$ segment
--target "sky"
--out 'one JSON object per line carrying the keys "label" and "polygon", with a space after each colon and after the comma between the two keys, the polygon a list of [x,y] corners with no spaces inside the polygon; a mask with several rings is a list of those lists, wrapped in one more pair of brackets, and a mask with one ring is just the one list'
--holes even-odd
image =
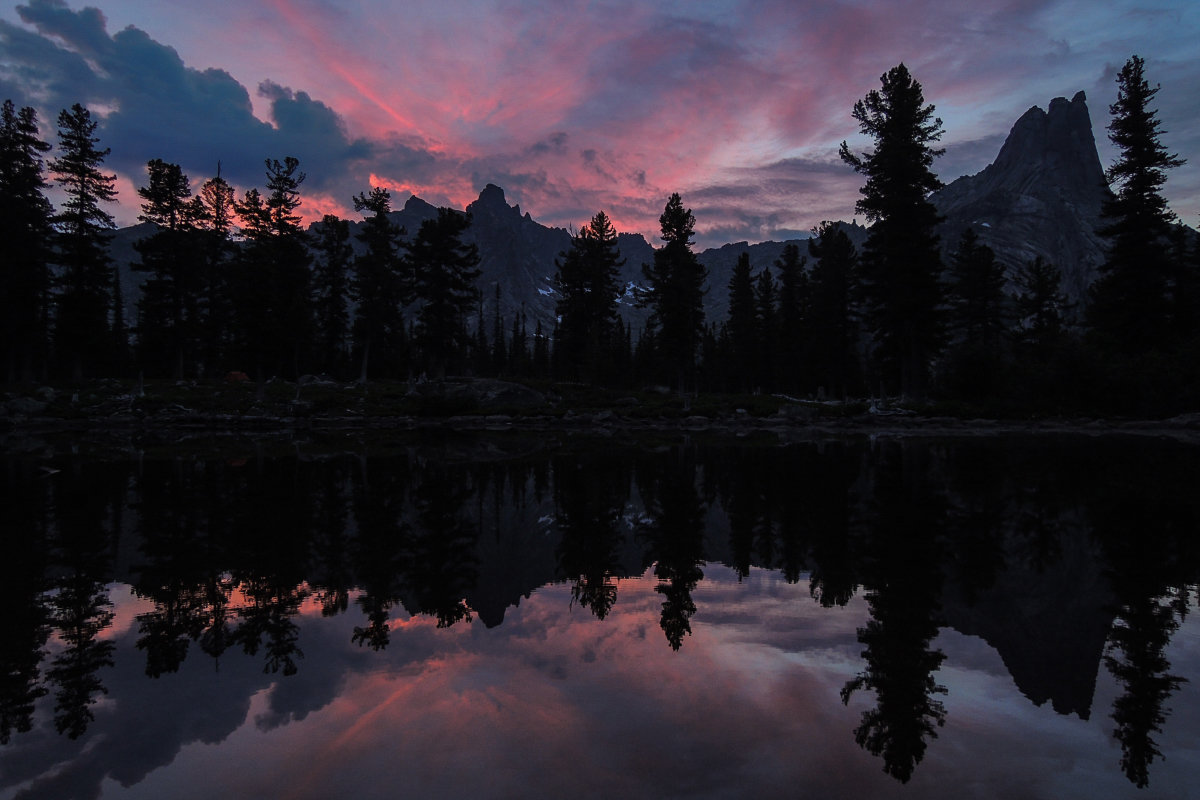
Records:
{"label": "sky", "polygon": [[944,182],[979,171],[993,160],[1013,122],[1028,108],[1085,90],[1103,164],[1116,157],[1106,135],[1117,70],[1134,53],[1145,59],[1148,79],[1163,86],[1156,100],[1166,146],[1189,162],[1170,173],[1164,193],[1179,219],[1196,228],[1200,208],[1200,3],[1073,0],[915,0],[903,3],[859,0],[693,0],[689,2],[572,2],[541,0],[214,0],[183,2],[33,0],[0,6],[0,97],[38,108],[44,138],[53,143],[58,111],[80,101],[100,120],[101,146],[112,148],[105,166],[118,175],[119,204],[110,209],[121,226],[135,222],[148,159],[180,163],[196,188],[217,170],[241,190],[264,184],[264,159],[297,156],[306,175],[303,212],[311,220],[329,212],[353,218],[352,196],[378,185],[390,189],[397,208],[413,193],[434,204],[464,208],[490,182],[540,222],[574,230],[603,209],[620,230],[641,233],[657,244],[658,218],[670,193],[678,191],[696,216],[698,245],[794,238],[826,219],[852,219],[862,179],[836,157],[840,141],[866,149],[850,110],[896,64],[905,62],[944,122],[944,154],[933,167]]}

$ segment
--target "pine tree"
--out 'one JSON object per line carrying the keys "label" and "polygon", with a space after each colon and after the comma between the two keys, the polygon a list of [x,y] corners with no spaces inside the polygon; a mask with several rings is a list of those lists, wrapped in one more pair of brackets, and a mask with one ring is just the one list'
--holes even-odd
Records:
{"label": "pine tree", "polygon": [[30,107],[16,108],[11,100],[6,100],[0,113],[0,241],[4,242],[5,254],[0,271],[0,339],[6,379],[10,383],[19,380],[30,381],[44,369],[48,352],[49,296],[51,277],[49,270],[52,208],[44,193],[46,183],[42,156],[51,146],[41,139],[35,111]]}
{"label": "pine tree", "polygon": [[861,132],[875,140],[875,152],[854,155],[844,141],[840,149],[841,158],[867,179],[855,208],[872,223],[860,269],[867,324],[874,338],[874,355],[884,388],[898,388],[903,396],[921,400],[926,393],[930,363],[944,344],[944,288],[940,280],[942,266],[936,227],[941,218],[927,196],[942,185],[931,170],[933,160],[943,152],[930,146],[942,137],[941,120],[933,116],[934,106],[925,104],[921,86],[902,63],[881,76],[882,90],[872,90],[854,105],[852,115],[859,123]]}
{"label": "pine tree", "polygon": [[147,163],[148,184],[137,189],[143,205],[139,220],[156,226],[153,233],[134,244],[141,261],[133,265],[134,270],[151,274],[144,282],[138,308],[139,363],[150,372],[182,379],[187,358],[198,349],[201,337],[200,304],[203,273],[202,248],[198,247],[198,222],[205,209],[192,195],[187,177],[178,165],[155,159]]}
{"label": "pine tree", "polygon": [[950,273],[949,316],[950,329],[955,338],[947,372],[951,389],[957,394],[975,399],[990,398],[999,391],[1003,356],[1002,347],[1004,334],[1007,328],[1004,267],[997,260],[991,248],[981,243],[973,229],[966,228],[951,259]]}
{"label": "pine tree", "polygon": [[354,339],[361,361],[359,380],[364,383],[368,377],[369,360],[374,352],[384,371],[396,377],[401,372],[398,358],[404,331],[402,307],[407,301],[410,288],[405,285],[401,237],[404,232],[389,220],[390,206],[390,192],[375,186],[368,195],[359,194],[353,200],[356,211],[369,213],[358,236],[365,249],[354,261],[353,293],[358,305],[354,325]]}
{"label": "pine tree", "polygon": [[347,300],[349,289],[349,275],[353,259],[348,221],[331,214],[325,214],[319,227],[316,242],[317,255],[313,272],[314,348],[318,362],[326,370],[339,374],[343,373],[347,355],[349,332],[349,314]]}
{"label": "pine tree", "polygon": [[243,355],[255,363],[261,392],[266,371],[285,371],[299,377],[303,353],[310,340],[313,322],[310,287],[310,257],[307,247],[307,236],[300,226],[300,217],[296,212],[301,203],[299,188],[306,176],[298,171],[299,161],[289,156],[282,163],[273,159],[266,160],[266,198],[256,189],[248,190],[235,208],[244,225],[242,233],[245,240],[234,282],[240,344]]}
{"label": "pine tree", "polygon": [[556,349],[561,349],[560,362],[570,376],[595,383],[613,371],[606,368],[612,340],[618,333],[617,299],[620,293],[618,277],[620,268],[624,263],[617,249],[617,233],[604,211],[600,211],[572,239],[571,248],[556,260],[555,287],[559,295],[555,312],[560,318]]}
{"label": "pine tree", "polygon": [[673,376],[677,387],[681,392],[694,385],[697,352],[704,329],[703,297],[708,273],[692,251],[695,219],[690,209],[685,209],[679,194],[674,192],[670,197],[660,218],[661,237],[665,244],[655,252],[653,264],[643,266],[643,275],[649,286],[641,303],[653,308],[648,325],[665,376]]}
{"label": "pine tree", "polygon": [[1061,293],[1061,273],[1057,267],[1047,262],[1039,256],[1034,261],[1017,268],[1013,280],[1016,291],[1012,296],[1015,307],[1018,326],[1015,331],[1017,344],[1025,353],[1040,361],[1047,361],[1064,334],[1065,319],[1071,305],[1065,294]]}
{"label": "pine tree", "polygon": [[805,270],[806,260],[795,243],[786,244],[780,258],[773,263],[779,274],[779,345],[777,353],[780,386],[784,391],[793,392],[800,390],[811,369],[805,355],[805,334],[809,288],[808,274]]}
{"label": "pine tree", "polygon": [[776,298],[776,285],[769,269],[763,269],[756,280],[754,296],[755,304],[755,344],[754,361],[755,373],[753,387],[760,390],[773,390],[776,385],[774,370],[778,340],[778,312]]}
{"label": "pine tree", "polygon": [[468,343],[466,319],[476,300],[475,281],[479,275],[478,264],[480,260],[476,246],[464,244],[461,237],[470,225],[470,216],[444,208],[439,210],[437,218],[424,221],[410,247],[410,259],[414,278],[415,298],[419,305],[416,328],[416,337],[431,374],[441,377],[459,365]]}
{"label": "pine tree", "polygon": [[825,221],[813,229],[813,237],[808,240],[809,255],[815,260],[808,279],[809,300],[806,327],[810,352],[808,360],[817,387],[824,387],[832,396],[843,397],[857,385],[859,379],[857,317],[854,299],[857,292],[858,254],[845,231],[836,223]]}
{"label": "pine tree", "polygon": [[96,148],[99,140],[95,135],[98,124],[84,106],[75,103],[70,110],[63,110],[58,116],[59,157],[49,163],[50,172],[67,197],[60,211],[53,219],[56,231],[56,262],[61,268],[55,336],[55,344],[60,364],[69,365],[72,379],[78,381],[83,378],[86,366],[92,372],[107,365],[112,355],[109,315],[112,308],[112,263],[107,250],[115,224],[112,217],[100,204],[116,200],[115,175],[104,175],[99,169],[110,150]]}
{"label": "pine tree", "polygon": [[998,262],[992,249],[980,241],[973,229],[968,228],[964,232],[951,259],[950,272],[950,321],[953,332],[960,338],[993,353],[999,349],[1003,333],[1006,328],[1004,301],[1005,278],[1003,265]]}
{"label": "pine tree", "polygon": [[757,335],[755,288],[748,251],[739,255],[728,285],[729,299],[728,320],[724,330],[727,354],[726,358],[727,364],[722,371],[728,378],[732,390],[742,392],[750,390],[753,386],[758,355],[756,351]]}
{"label": "pine tree", "polygon": [[1161,142],[1161,124],[1150,105],[1161,87],[1151,88],[1144,75],[1144,60],[1135,55],[1123,67],[1117,77],[1117,100],[1110,107],[1109,137],[1121,153],[1105,175],[1114,193],[1101,209],[1108,224],[1099,232],[1109,240],[1109,252],[1091,292],[1088,321],[1106,348],[1131,355],[1166,345],[1172,314],[1170,227],[1175,218],[1161,193],[1167,171],[1186,162],[1169,152]]}
{"label": "pine tree", "polygon": [[198,371],[204,374],[216,367],[230,345],[235,325],[232,274],[235,248],[232,239],[235,210],[235,191],[220,175],[220,163],[217,175],[204,183],[198,195],[198,200],[202,210],[197,222],[200,228],[199,247],[202,256],[203,272],[200,306],[200,341],[198,357]]}

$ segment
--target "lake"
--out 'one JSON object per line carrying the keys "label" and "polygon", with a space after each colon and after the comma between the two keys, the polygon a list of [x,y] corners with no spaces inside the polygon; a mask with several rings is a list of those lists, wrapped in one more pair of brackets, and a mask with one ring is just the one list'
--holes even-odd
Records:
{"label": "lake", "polygon": [[1200,798],[1200,622],[1200,445],[1149,436],[849,437],[803,442],[658,434],[639,437],[428,432],[391,438],[233,439],[101,448],[46,442],[0,457],[4,531],[0,690],[0,798],[425,797]]}

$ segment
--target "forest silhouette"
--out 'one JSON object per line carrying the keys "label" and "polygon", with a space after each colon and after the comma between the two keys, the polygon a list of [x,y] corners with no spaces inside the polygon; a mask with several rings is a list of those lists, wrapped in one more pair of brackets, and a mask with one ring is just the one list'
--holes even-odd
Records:
{"label": "forest silhouette", "polygon": [[[727,286],[712,286],[692,247],[697,220],[677,192],[667,199],[660,221],[662,245],[643,269],[637,297],[650,316],[637,338],[617,314],[617,232],[602,210],[579,229],[555,265],[556,318],[530,321],[524,310],[507,319],[478,280],[479,251],[462,240],[471,216],[444,208],[411,232],[390,223],[391,195],[377,186],[352,198],[365,221],[352,242],[347,221],[330,214],[307,230],[300,225],[304,173],[295,157],[265,159],[265,186],[238,193],[218,173],[195,190],[179,165],[152,159],[138,193],[147,233],[136,245],[142,285],[135,319],[127,320],[119,277],[109,254],[115,177],[105,173],[97,120],[79,104],[59,114],[57,149],[43,141],[35,110],[5,102],[0,131],[0,232],[11,255],[3,270],[5,380],[12,385],[102,377],[218,381],[228,375],[295,380],[316,373],[359,382],[467,375],[533,380],[584,381],[601,388],[630,389],[664,385],[686,393],[783,393],[822,398],[900,397],[913,404],[933,400],[999,414],[1099,412],[1167,416],[1197,407],[1200,335],[1200,245],[1193,231],[1179,224],[1160,194],[1169,170],[1184,162],[1164,146],[1143,59],[1133,56],[1119,73],[1109,133],[1120,154],[1109,170],[1103,228],[1108,258],[1081,308],[1061,292],[1062,266],[1039,261],[1004,265],[969,227],[956,242],[942,242],[929,194],[942,185],[934,172],[943,125],[905,65],[890,69],[850,112],[874,148],[858,154],[842,143],[841,158],[866,179],[856,208],[870,223],[861,249],[850,242],[843,224],[824,222],[814,228],[805,253],[790,244],[773,266],[753,274],[747,259],[738,263]],[[728,291],[728,319],[706,319],[702,297]],[[66,197],[57,212],[45,197],[49,178]]]}

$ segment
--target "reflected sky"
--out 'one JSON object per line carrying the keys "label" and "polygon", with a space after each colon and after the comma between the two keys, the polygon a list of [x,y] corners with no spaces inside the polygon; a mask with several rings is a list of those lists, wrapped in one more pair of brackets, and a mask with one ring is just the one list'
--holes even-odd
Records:
{"label": "reflected sky", "polygon": [[[667,646],[657,622],[662,601],[653,572],[617,582],[620,601],[602,622],[573,601],[566,583],[539,588],[489,630],[478,618],[439,630],[435,617],[393,611],[391,645],[379,652],[351,643],[355,614],[322,617],[316,603],[307,603],[297,619],[304,656],[296,676],[264,674],[261,660],[231,650],[218,660],[191,657],[177,673],[148,680],[136,644],[135,615],[147,609],[124,584],[113,584],[115,665],[103,671],[109,693],[95,706],[96,721],[77,742],[55,735],[44,700],[34,729],[0,751],[0,797],[525,797],[604,796],[623,797],[1190,797],[1190,779],[1200,774],[1200,704],[1191,683],[1170,699],[1171,716],[1158,741],[1166,759],[1155,763],[1151,792],[1140,792],[1122,775],[1108,711],[1119,691],[1107,671],[1099,671],[1091,720],[1036,705],[1020,694],[998,654],[980,639],[944,627],[932,644],[947,655],[935,678],[946,687],[946,720],[909,785],[900,784],[854,741],[853,730],[874,697],[859,691],[843,706],[838,691],[863,668],[856,632],[870,616],[861,594],[842,607],[823,608],[810,597],[807,581],[789,584],[777,572],[755,568],[741,581],[731,568],[709,563],[697,588],[691,635],[679,652]],[[1179,675],[1200,673],[1200,633],[1194,603],[1166,653]]]}

